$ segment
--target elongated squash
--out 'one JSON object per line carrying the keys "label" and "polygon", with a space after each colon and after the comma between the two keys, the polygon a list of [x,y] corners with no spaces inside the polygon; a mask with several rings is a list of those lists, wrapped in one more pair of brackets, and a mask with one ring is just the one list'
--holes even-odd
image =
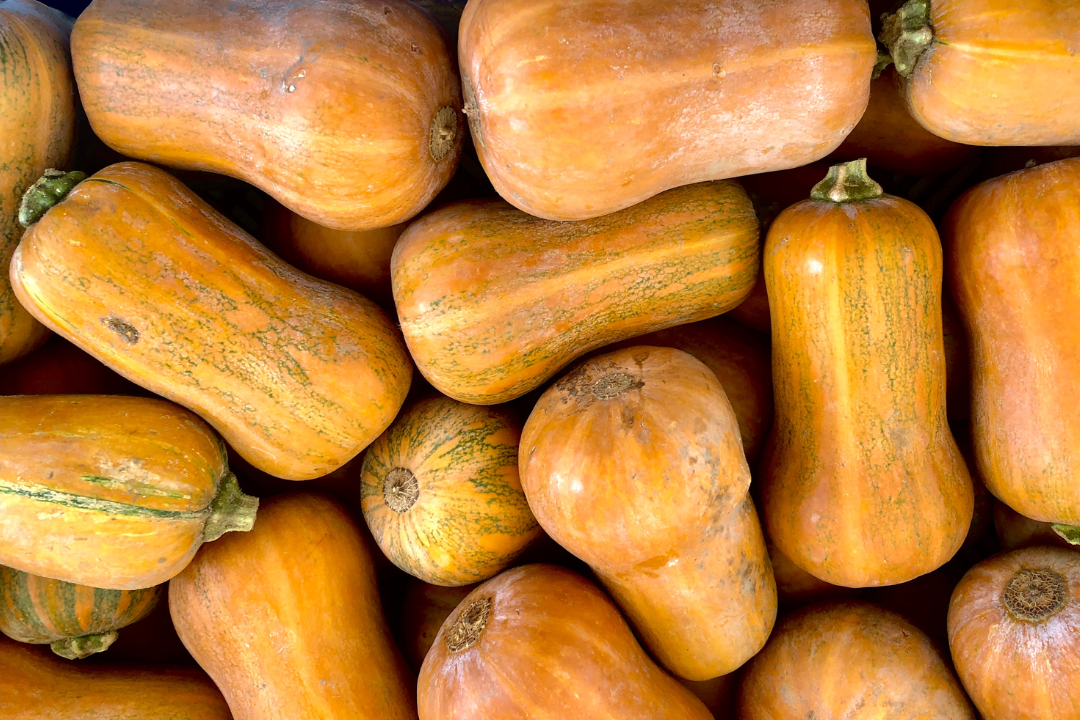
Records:
{"label": "elongated squash", "polygon": [[41,345],[48,336],[48,331],[23,308],[14,296],[6,271],[23,231],[16,220],[20,197],[48,168],[66,167],[71,159],[77,130],[75,84],[72,75],[68,42],[71,29],[70,20],[59,12],[35,0],[5,0],[0,7],[0,171],[0,364],[12,361]]}
{"label": "elongated squash", "polygon": [[[29,228],[12,261],[11,278],[17,296],[38,319],[127,378],[198,413],[216,428],[236,451],[257,468],[284,479],[299,480],[323,476],[352,458],[385,430],[404,401],[411,379],[411,364],[400,336],[383,310],[354,292],[310,277],[286,265],[165,172],[141,163],[114,164],[84,181]],[[47,186],[24,203],[28,211],[54,201]]]}
{"label": "elongated squash", "polygon": [[461,19],[458,51],[467,113],[478,155],[496,190],[509,202],[534,216],[559,220],[580,220],[613,213],[676,186],[800,166],[821,158],[836,148],[864,114],[876,52],[866,3],[859,0],[680,0],[637,0],[615,3],[604,0],[480,0],[469,3]]}
{"label": "elongated squash", "polygon": [[931,571],[949,560],[962,545],[972,517],[974,499],[971,478],[947,423],[941,301],[942,252],[934,226],[924,212],[907,201],[887,195],[865,175],[865,161],[835,166],[807,200],[783,211],[770,228],[765,251],[765,273],[772,316],[775,420],[760,472],[764,519],[770,539],[796,564],[824,581],[849,587],[897,584]]}
{"label": "elongated squash", "polygon": [[574,224],[539,220],[496,200],[460,201],[429,214],[412,224],[399,239],[392,260],[392,282],[398,315],[408,347],[422,374],[443,394],[473,404],[494,404],[514,399],[537,387],[578,356],[621,339],[718,315],[733,307],[750,291],[759,262],[758,227],[749,199],[736,182],[716,182],[675,189],[611,216]]}
{"label": "elongated squash", "polygon": [[200,545],[230,531],[251,528],[258,500],[240,493],[235,476],[228,471],[225,447],[209,427],[191,412],[162,400],[131,396],[0,396],[0,564],[37,575],[102,589],[134,590],[160,584],[184,569]]}
{"label": "elongated squash", "polygon": [[356,0],[347,4],[326,0],[245,0],[223,3],[212,0],[96,0],[79,17],[72,35],[72,55],[81,98],[94,132],[112,148],[130,157],[182,168],[221,173],[247,181],[315,223],[342,230],[374,229],[402,222],[419,213],[451,178],[459,158],[464,124],[458,77],[443,37],[428,15],[405,0]]}

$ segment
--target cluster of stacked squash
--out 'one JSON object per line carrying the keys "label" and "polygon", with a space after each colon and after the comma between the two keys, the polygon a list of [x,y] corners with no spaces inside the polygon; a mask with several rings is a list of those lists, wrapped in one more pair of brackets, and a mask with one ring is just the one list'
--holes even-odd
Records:
{"label": "cluster of stacked squash", "polygon": [[1080,1],[703,0],[351,0],[94,0],[76,21],[33,0],[0,0],[0,338],[0,632],[0,718],[919,718],[1080,718],[1080,376]]}

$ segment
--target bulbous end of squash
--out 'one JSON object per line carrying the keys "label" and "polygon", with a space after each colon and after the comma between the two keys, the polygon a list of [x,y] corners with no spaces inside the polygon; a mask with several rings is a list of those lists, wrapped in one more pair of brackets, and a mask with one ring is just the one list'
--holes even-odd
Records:
{"label": "bulbous end of squash", "polygon": [[23,194],[18,213],[18,221],[22,227],[28,228],[40,219],[47,211],[66,197],[76,185],[86,179],[87,175],[80,171],[65,172],[50,168]]}
{"label": "bulbous end of squash", "polygon": [[217,495],[211,505],[211,514],[204,527],[203,542],[209,542],[217,539],[226,532],[235,531],[246,532],[253,527],[259,502],[257,497],[244,494],[240,488],[235,474],[229,471],[223,478]]}
{"label": "bulbous end of squash", "polygon": [[908,0],[897,12],[884,18],[883,30],[877,39],[887,48],[898,73],[905,78],[910,77],[920,57],[933,42],[934,34],[930,19],[930,0]]}
{"label": "bulbous end of squash", "polygon": [[67,638],[53,642],[50,646],[55,654],[69,660],[81,659],[105,650],[115,642],[118,637],[116,630],[100,634],[94,634],[71,638]]}
{"label": "bulbous end of squash", "polygon": [[844,203],[861,201],[881,197],[883,193],[882,187],[867,175],[866,158],[858,160],[831,166],[825,179],[815,185],[811,192],[811,199],[825,202]]}
{"label": "bulbous end of squash", "polygon": [[1080,526],[1073,526],[1054,523],[1051,526],[1055,533],[1072,545],[1080,545]]}

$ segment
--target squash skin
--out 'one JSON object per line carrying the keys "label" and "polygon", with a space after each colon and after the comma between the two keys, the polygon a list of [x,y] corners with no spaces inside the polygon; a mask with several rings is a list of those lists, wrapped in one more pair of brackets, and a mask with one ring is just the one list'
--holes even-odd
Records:
{"label": "squash skin", "polygon": [[102,589],[137,590],[165,582],[186,566],[202,542],[215,497],[229,475],[224,444],[202,420],[185,409],[159,399],[76,395],[68,396],[0,396],[0,519],[0,564],[37,575]]}
{"label": "squash skin", "polygon": [[1020,4],[1002,0],[931,0],[930,19],[935,39],[930,48],[920,57],[910,78],[903,83],[902,91],[905,103],[914,118],[932,133],[949,141],[984,146],[1080,145],[1080,15],[1074,3],[1057,0],[1027,0]]}
{"label": "squash skin", "polygon": [[960,197],[949,210],[944,225],[950,275],[948,281],[968,333],[972,366],[972,437],[979,470],[990,493],[1023,515],[1037,521],[1080,525],[1080,330],[1075,321],[1080,301],[1080,157],[1046,164],[981,183]]}
{"label": "squash skin", "polygon": [[[484,583],[467,596],[441,627],[420,671],[417,695],[421,719],[480,720],[509,717],[550,718],[588,717],[623,718],[713,718],[702,702],[668,675],[646,655],[611,601],[595,586],[569,570],[550,565],[539,564],[513,568]],[[447,633],[474,601],[489,598],[491,603],[487,622],[474,644],[454,653],[448,650]]]}
{"label": "squash skin", "polygon": [[783,617],[763,651],[750,661],[742,679],[737,717],[743,720],[802,718],[849,718],[853,720],[927,718],[972,720],[976,717],[956,677],[941,653],[924,633],[898,615],[863,601],[821,602]]}
{"label": "squash skin", "polygon": [[[523,430],[520,458],[522,484],[536,519],[553,539],[591,567],[661,665],[682,678],[704,681],[735,670],[763,646],[776,618],[776,588],[754,505],[747,494],[750,478],[733,411],[717,378],[698,359],[676,349],[638,346],[599,356],[583,363],[553,385],[538,401]],[[624,379],[620,394],[608,398],[604,378]]]}
{"label": "squash skin", "polygon": [[836,600],[852,598],[859,594],[861,590],[833,585],[817,578],[804,570],[790,560],[770,541],[766,538],[766,544],[777,590],[779,612],[782,616],[787,611],[815,602],[827,600]]}
{"label": "squash skin", "polygon": [[392,257],[392,281],[399,320],[410,352],[422,374],[443,394],[471,404],[496,404],[514,399],[539,386],[575,358],[619,340],[721,314],[738,303],[749,291],[759,264],[758,225],[748,198],[736,183],[728,181],[677,188],[609,217],[569,224],[536,219],[496,199],[457,202],[418,219],[400,238]]}
{"label": "squash skin", "polygon": [[[72,35],[72,55],[81,98],[94,131],[108,146],[129,157],[180,168],[221,173],[252,183],[309,220],[339,230],[366,230],[401,223],[419,213],[451,178],[459,159],[464,128],[459,81],[442,34],[427,15],[404,0],[363,0],[345,5],[325,0],[297,4],[282,0],[247,0],[224,4],[210,1],[175,3],[164,0],[96,0],[79,17]],[[445,130],[453,136],[439,160],[430,146],[440,109],[450,108]]]}
{"label": "squash skin", "polygon": [[28,230],[12,261],[11,278],[17,296],[39,320],[132,381],[201,414],[252,466],[289,481],[321,477],[351,459],[384,431],[404,401],[411,379],[411,364],[399,334],[384,311],[357,294],[306,275],[286,265],[165,172],[139,163],[118,163],[84,181]]}
{"label": "squash skin", "polygon": [[19,643],[0,636],[0,717],[4,720],[160,720],[232,720],[228,708],[220,692],[203,672],[195,668],[149,668],[133,665],[113,666],[91,665],[63,660],[52,655],[48,650]]}
{"label": "squash skin", "polygon": [[609,214],[641,202],[671,187],[805,165],[832,152],[856,124],[866,107],[876,51],[866,4],[857,0],[774,0],[769,3],[641,0],[625,3],[590,0],[569,5],[559,0],[486,0],[469,4],[461,17],[458,52],[467,112],[477,153],[496,190],[510,203],[534,216],[557,220],[581,220]]}
{"label": "squash skin", "polygon": [[265,499],[256,526],[239,541],[213,544],[169,584],[169,606],[180,639],[222,691],[235,718],[265,720],[314,717],[381,718],[416,718],[413,678],[391,636],[381,609],[372,555],[353,520],[338,502],[310,493],[294,493]]}
{"label": "squash skin", "polygon": [[[72,75],[69,49],[70,21],[61,13],[33,0],[6,0],[0,10],[0,46],[3,50],[0,68],[0,154],[4,159],[0,166],[0,269],[6,269],[23,233],[16,217],[22,194],[49,168],[66,167],[71,160],[77,133],[75,83]],[[0,364],[8,363],[30,352],[44,343],[50,333],[16,301],[6,273],[0,274]]]}
{"label": "squash skin", "polygon": [[[485,581],[512,563],[541,532],[527,502],[518,477],[518,451],[521,423],[504,410],[468,405],[439,395],[419,400],[406,409],[365,453],[360,487],[363,516],[382,552],[400,569],[430,584],[456,586]],[[411,472],[417,495],[406,500],[407,509],[395,510],[386,494],[395,469]]]}
{"label": "squash skin", "polygon": [[[954,590],[948,613],[949,643],[959,676],[979,711],[987,720],[1040,718],[1045,720],[1080,717],[1080,553],[1056,547],[1031,547],[993,556],[970,569]],[[1066,589],[1063,608],[1039,622],[1018,618],[1006,607],[1005,592],[1012,578],[1024,571],[1052,571],[1063,580]]]}

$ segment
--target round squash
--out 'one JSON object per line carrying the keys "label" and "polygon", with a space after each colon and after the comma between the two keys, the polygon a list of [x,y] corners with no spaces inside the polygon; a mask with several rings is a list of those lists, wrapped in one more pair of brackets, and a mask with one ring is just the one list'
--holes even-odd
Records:
{"label": "round squash", "polygon": [[222,3],[211,0],[96,0],[79,17],[72,34],[72,56],[81,99],[93,130],[107,145],[127,156],[179,168],[222,173],[253,184],[308,220],[339,230],[368,230],[403,222],[419,213],[450,179],[459,160],[464,123],[458,75],[441,32],[428,15],[405,0],[357,0],[353,2],[269,0]]}
{"label": "round squash", "polygon": [[733,0],[632,0],[616,3],[605,0],[486,0],[470,3],[462,15],[458,49],[466,111],[479,158],[495,188],[507,201],[533,216],[557,220],[580,220],[606,215],[637,204],[675,186],[800,166],[823,157],[837,147],[866,110],[876,52],[866,3],[861,0],[779,0],[762,4]]}
{"label": "round squash", "polygon": [[902,96],[913,117],[933,134],[953,142],[987,146],[1080,145],[1080,15],[1074,0],[1026,0],[1021,4],[1000,0],[910,0],[886,22],[879,39],[888,48],[902,79]]}
{"label": "round squash", "polygon": [[178,634],[192,655],[221,689],[236,719],[280,720],[316,717],[363,719],[416,718],[414,680],[391,636],[381,608],[372,555],[353,520],[340,504],[320,495],[295,493],[266,499],[251,532],[224,538],[241,540],[208,546],[186,570],[169,583],[169,606]]}
{"label": "round squash", "polygon": [[995,555],[972,568],[956,587],[949,606],[948,619],[949,642],[957,672],[981,715],[988,720],[1036,719],[1049,720],[1080,717],[1080,553],[1056,547],[1032,547]]}
{"label": "round squash", "polygon": [[924,633],[896,614],[864,601],[822,602],[786,615],[778,624],[766,647],[749,662],[741,680],[737,716],[742,720],[788,720],[792,718],[836,718],[898,720],[933,718],[944,720],[974,720],[975,714],[947,661]]}
{"label": "round squash", "polygon": [[467,595],[472,592],[476,585],[449,587],[434,585],[411,578],[403,594],[401,613],[396,629],[395,637],[411,667],[418,672],[439,630],[446,619]]}
{"label": "round squash", "polygon": [[993,500],[993,524],[998,541],[1003,550],[1009,551],[1027,547],[1049,545],[1073,549],[1072,544],[1054,530],[1053,524],[1030,519],[1016,512],[1005,503]]}
{"label": "round squash", "polygon": [[54,653],[69,659],[81,658],[107,649],[117,638],[117,631],[147,616],[156,605],[164,589],[164,585],[138,590],[108,590],[44,578],[0,565],[0,632],[17,641],[36,644],[50,644]]}
{"label": "round squash", "polygon": [[185,567],[201,545],[229,531],[250,529],[259,500],[241,493],[234,475],[228,471],[225,447],[209,427],[190,411],[159,399],[112,396],[41,396],[0,396],[0,554],[0,564],[40,576],[103,589],[134,590],[162,584]]}
{"label": "round squash", "polygon": [[232,720],[229,709],[219,691],[204,672],[196,668],[150,668],[135,665],[111,666],[71,662],[59,659],[44,649],[21,644],[0,636],[0,717],[4,720],[179,720]]}
{"label": "round squash", "polygon": [[553,565],[537,564],[510,569],[472,591],[445,621],[422,665],[417,694],[420,717],[425,720],[491,720],[508,717],[551,718],[713,718],[699,699],[659,668],[644,652],[614,605],[599,589],[571,571]]}
{"label": "round squash", "polygon": [[5,0],[0,7],[0,107],[0,220],[0,364],[15,360],[41,345],[48,336],[48,330],[31,316],[18,302],[5,272],[23,232],[16,219],[21,195],[49,168],[66,167],[71,159],[77,132],[75,83],[72,75],[68,41],[72,22],[61,13],[35,0]]}
{"label": "round squash", "polygon": [[[234,449],[260,470],[291,481],[319,477],[350,460],[385,430],[405,400],[411,378],[411,364],[401,337],[384,311],[354,292],[307,276],[281,261],[165,172],[137,162],[112,165],[81,183],[28,229],[12,261],[11,278],[17,296],[38,319],[125,377],[198,413],[219,431]],[[24,207],[29,211],[38,198],[32,194]]]}
{"label": "round squash", "polygon": [[446,206],[412,223],[397,243],[392,260],[392,281],[397,312],[408,347],[421,372],[440,392],[463,402],[492,405],[516,398],[539,386],[578,356],[622,339],[715,316],[733,307],[749,292],[759,263],[758,226],[750,201],[738,184],[728,181],[678,188],[608,217],[573,224],[536,219],[498,200],[468,200]]}
{"label": "round squash", "polygon": [[776,589],[755,508],[747,493],[751,480],[733,411],[716,376],[699,360],[676,349],[639,346],[620,350],[586,361],[549,388],[536,404],[523,430],[519,459],[522,485],[534,514],[548,535],[589,565],[628,618],[645,645],[664,667],[687,680],[705,680],[734,671],[763,646],[776,618]]}
{"label": "round squash", "polygon": [[361,477],[362,514],[382,552],[400,569],[430,584],[457,586],[483,581],[507,567],[541,531],[529,508],[518,477],[519,422],[504,410],[469,405],[441,396],[427,397],[408,407],[366,452]]}
{"label": "round squash", "polygon": [[1038,521],[1080,526],[1080,327],[1075,320],[1080,303],[1080,158],[1049,163],[984,182],[961,196],[950,209],[944,224],[950,286],[971,341],[972,369],[972,436],[980,474],[990,492],[1022,515]]}
{"label": "round squash", "polygon": [[930,572],[950,559],[963,544],[973,513],[973,483],[946,420],[945,370],[940,293],[943,256],[934,226],[924,212],[907,201],[887,195],[865,175],[865,162],[835,166],[807,200],[784,211],[771,226],[765,248],[765,272],[771,308],[775,420],[761,468],[764,521],[770,538],[797,566],[832,584],[852,587],[897,584]]}

